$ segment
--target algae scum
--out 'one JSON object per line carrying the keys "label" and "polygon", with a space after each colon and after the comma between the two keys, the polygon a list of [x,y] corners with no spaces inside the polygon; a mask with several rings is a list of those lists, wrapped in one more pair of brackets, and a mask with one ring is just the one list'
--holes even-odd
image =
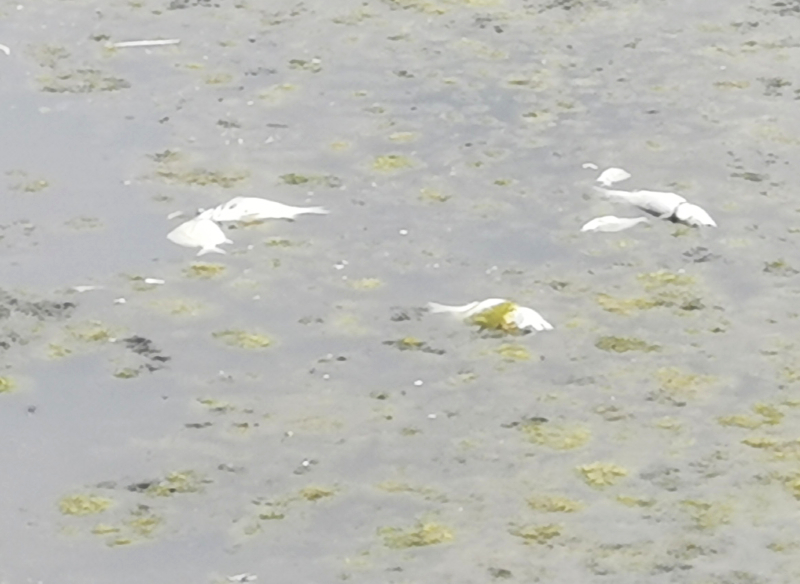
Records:
{"label": "algae scum", "polygon": [[[798,510],[800,499],[800,381],[797,160],[800,155],[796,53],[797,10],[785,3],[506,0],[272,1],[145,0],[88,6],[47,1],[2,7],[3,124],[0,323],[0,427],[4,429],[0,581],[86,583],[277,581],[728,583],[794,582],[800,577]],[[596,196],[587,162],[630,170],[629,188],[673,191],[710,212],[720,228],[699,230],[658,220],[621,233],[579,232],[593,217],[632,211]],[[164,237],[179,223],[238,195],[331,210],[313,221],[226,222],[227,253],[199,261]],[[429,301],[457,306],[484,297],[514,299],[466,321],[424,310]],[[525,335],[507,319],[512,305],[539,310],[555,330]],[[113,49],[114,41],[174,38],[180,45]]]}

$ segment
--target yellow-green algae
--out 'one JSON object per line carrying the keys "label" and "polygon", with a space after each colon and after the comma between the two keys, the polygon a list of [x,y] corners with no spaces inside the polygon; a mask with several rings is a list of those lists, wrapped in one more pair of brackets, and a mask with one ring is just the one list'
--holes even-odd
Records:
{"label": "yellow-green algae", "polygon": [[208,279],[220,276],[226,269],[225,265],[217,263],[198,262],[194,262],[182,271],[186,277],[204,279]]}
{"label": "yellow-green algae", "polygon": [[503,302],[487,309],[468,318],[468,322],[477,326],[482,330],[493,331],[497,331],[509,334],[520,334],[521,332],[514,322],[513,314],[517,307],[516,303],[510,302]]}
{"label": "yellow-green algae", "polygon": [[421,201],[429,202],[442,203],[448,201],[451,197],[451,195],[446,195],[437,190],[430,188],[425,187],[425,188],[420,189],[420,193],[418,197]]}
{"label": "yellow-green algae", "polygon": [[697,528],[705,530],[710,530],[729,523],[733,512],[731,505],[726,503],[692,500],[683,500],[681,505],[688,513]]}
{"label": "yellow-green algae", "polygon": [[265,348],[270,346],[272,342],[269,338],[262,334],[233,329],[221,331],[212,333],[213,338],[220,340],[230,346],[251,350]]}
{"label": "yellow-green algae", "polygon": [[570,513],[578,511],[582,509],[584,505],[579,501],[573,500],[566,497],[551,495],[534,495],[526,499],[529,506],[534,510],[552,513]]}
{"label": "yellow-green algae", "polygon": [[594,462],[594,463],[578,466],[577,469],[586,483],[591,486],[597,488],[601,488],[614,485],[629,474],[626,468],[612,463]]}
{"label": "yellow-green algae", "polygon": [[600,293],[596,298],[599,305],[606,311],[624,315],[628,315],[635,311],[646,310],[658,307],[677,307],[682,310],[687,311],[702,309],[703,305],[692,290],[696,280],[691,276],[663,271],[639,274],[636,279],[648,294],[647,296],[628,298],[617,298],[608,294]]}
{"label": "yellow-green algae", "polygon": [[337,489],[313,486],[302,488],[299,494],[302,498],[308,501],[315,501],[326,498],[331,497],[336,494],[336,490]]}
{"label": "yellow-green algae", "polygon": [[384,284],[382,280],[378,278],[360,278],[362,279],[349,280],[349,284],[353,289],[360,290],[373,290],[382,287]]}
{"label": "yellow-green algae", "polygon": [[60,512],[65,515],[81,516],[101,513],[107,510],[114,502],[110,499],[93,495],[78,494],[80,495],[72,495],[63,497],[58,504]]}
{"label": "yellow-green algae", "polygon": [[657,503],[653,499],[628,495],[619,495],[615,498],[618,502],[629,507],[637,507],[644,508],[651,507]]}
{"label": "yellow-green algae", "polygon": [[390,527],[379,528],[378,533],[383,539],[385,546],[392,549],[402,549],[414,547],[421,547],[445,543],[454,539],[454,534],[449,528],[439,523],[431,521],[421,521],[414,527],[405,530],[400,528]]}
{"label": "yellow-green algae", "polygon": [[596,341],[595,346],[599,349],[610,352],[622,353],[631,351],[652,352],[660,350],[660,346],[647,343],[644,340],[633,337],[604,336]]}
{"label": "yellow-green algae", "polygon": [[91,343],[103,343],[108,342],[119,336],[110,327],[99,321],[87,321],[89,322],[80,323],[72,326],[66,327],[72,337],[80,341]]}
{"label": "yellow-green algae", "polygon": [[699,375],[683,372],[676,367],[658,368],[655,375],[659,383],[661,390],[672,398],[690,398],[695,396],[698,392],[712,384],[716,378],[709,376]]}
{"label": "yellow-green algae", "polygon": [[517,344],[505,343],[493,350],[507,361],[527,361],[531,359],[531,354],[525,346]]}
{"label": "yellow-green algae", "polygon": [[0,394],[5,393],[9,393],[13,392],[16,388],[16,384],[13,379],[5,376],[0,376]]}
{"label": "yellow-green algae", "polygon": [[169,184],[180,184],[192,186],[211,186],[225,188],[231,188],[238,185],[249,177],[249,172],[242,170],[215,171],[203,169],[194,169],[190,170],[180,169],[176,169],[166,166],[162,166],[155,171],[157,176]]}
{"label": "yellow-green algae", "polygon": [[203,479],[198,474],[193,471],[184,471],[180,472],[171,472],[162,480],[147,487],[145,491],[147,494],[158,497],[168,497],[177,494],[196,493],[202,490]]}
{"label": "yellow-green algae", "polygon": [[390,154],[376,157],[371,165],[373,169],[380,172],[392,172],[412,167],[415,165],[410,158],[402,155]]}
{"label": "yellow-green algae", "polygon": [[517,526],[513,527],[508,531],[513,535],[522,538],[526,544],[536,544],[541,545],[546,544],[562,534],[563,526],[556,524],[546,524],[542,525],[535,525]]}
{"label": "yellow-green algae", "polygon": [[756,404],[751,408],[755,415],[749,414],[737,414],[718,417],[718,424],[725,426],[732,426],[750,429],[754,429],[764,425],[779,425],[785,415],[773,405],[765,404]]}
{"label": "yellow-green algae", "polygon": [[530,421],[520,425],[520,429],[531,442],[557,450],[568,450],[580,448],[586,444],[591,438],[591,433],[589,429],[582,426],[574,425],[555,424],[547,422]]}

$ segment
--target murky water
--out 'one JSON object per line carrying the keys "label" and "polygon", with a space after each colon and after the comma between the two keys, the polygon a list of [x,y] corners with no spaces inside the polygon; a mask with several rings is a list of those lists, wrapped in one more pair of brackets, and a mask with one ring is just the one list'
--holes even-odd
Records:
{"label": "murky water", "polygon": [[[2,69],[3,178],[0,423],[3,429],[0,582],[221,582],[246,573],[265,581],[732,583],[794,582],[798,575],[798,396],[796,240],[800,231],[793,164],[799,153],[797,35],[800,13],[794,3],[411,0],[360,2],[210,2],[200,0],[7,4],[0,6]],[[676,191],[711,212],[720,228],[699,230],[657,221],[620,233],[579,233],[580,226],[597,215],[634,213],[596,197],[585,162],[626,168],[634,177],[620,187]],[[164,238],[181,217],[240,195],[329,208],[331,215],[226,227],[228,255],[195,256]],[[426,301],[459,304],[502,296],[539,310],[557,330],[525,337],[488,334],[448,316],[423,312]],[[112,50],[107,42],[179,37],[178,46]]]}

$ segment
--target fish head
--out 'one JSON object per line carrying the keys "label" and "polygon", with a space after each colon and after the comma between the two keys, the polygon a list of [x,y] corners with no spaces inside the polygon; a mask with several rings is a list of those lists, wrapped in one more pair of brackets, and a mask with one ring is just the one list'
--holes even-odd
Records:
{"label": "fish head", "polygon": [[687,202],[679,204],[675,211],[674,216],[676,220],[689,225],[696,226],[706,226],[717,227],[716,223],[706,211],[700,207],[690,203]]}

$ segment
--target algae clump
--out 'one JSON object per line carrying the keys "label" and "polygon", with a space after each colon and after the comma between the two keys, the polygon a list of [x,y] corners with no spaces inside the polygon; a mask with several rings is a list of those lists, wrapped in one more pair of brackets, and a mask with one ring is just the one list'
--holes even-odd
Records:
{"label": "algae clump", "polygon": [[526,544],[537,544],[541,545],[547,543],[551,540],[561,535],[562,531],[562,526],[555,524],[546,524],[546,525],[514,527],[508,531],[513,535],[522,538]]}
{"label": "algae clump", "polygon": [[58,504],[60,512],[65,515],[81,516],[95,514],[103,512],[109,508],[113,503],[112,499],[90,495],[73,495],[63,497]]}
{"label": "algae clump", "polygon": [[548,495],[534,495],[527,499],[528,505],[534,510],[553,513],[557,512],[564,513],[572,513],[580,510],[584,507],[582,503],[565,497]]}
{"label": "algae clump", "polygon": [[620,353],[632,351],[652,352],[661,350],[659,345],[652,345],[638,338],[630,337],[604,336],[599,339],[595,344],[596,348],[606,351]]}
{"label": "algae clump", "polygon": [[536,421],[537,422],[527,422],[520,426],[521,430],[531,442],[557,450],[569,450],[579,448],[586,444],[591,439],[591,433],[588,429],[578,426],[570,426],[545,423]]}
{"label": "algae clump", "polygon": [[454,536],[451,530],[445,526],[435,522],[425,521],[419,523],[413,528],[405,530],[398,528],[390,527],[380,528],[377,533],[383,538],[385,546],[392,549],[404,549],[414,547],[421,547],[440,544],[453,540]]}
{"label": "algae clump", "polygon": [[611,463],[596,462],[579,466],[577,469],[587,484],[596,488],[601,488],[614,485],[621,479],[628,475],[628,471],[622,467]]}
{"label": "algae clump", "polygon": [[261,334],[248,332],[240,330],[228,330],[211,333],[213,337],[220,340],[230,346],[251,350],[265,348],[270,346],[272,342],[269,338]]}

